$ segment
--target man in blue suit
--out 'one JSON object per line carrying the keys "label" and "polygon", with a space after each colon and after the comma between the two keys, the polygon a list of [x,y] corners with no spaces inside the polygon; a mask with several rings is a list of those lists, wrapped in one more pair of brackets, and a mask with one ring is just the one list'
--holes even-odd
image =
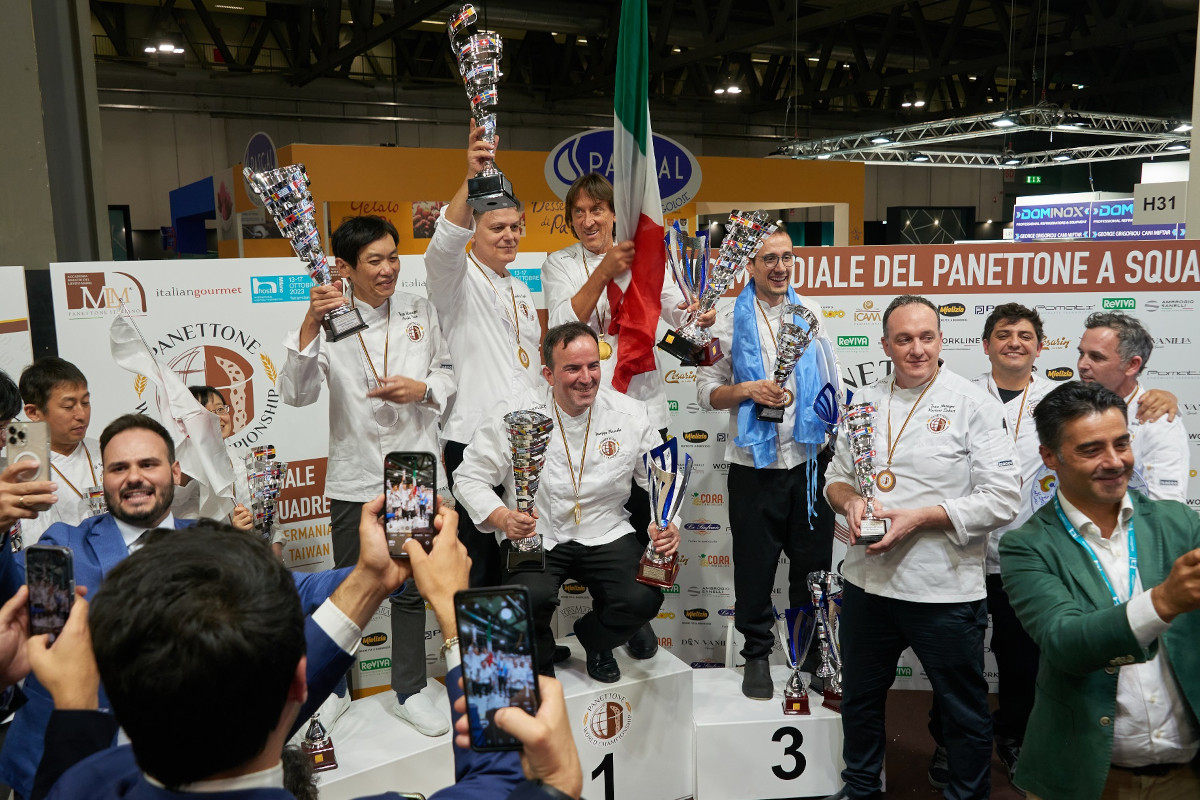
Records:
{"label": "man in blue suit", "polygon": [[[116,717],[130,737],[131,746],[103,750],[64,773],[49,793],[50,798],[137,798],[155,800],[213,792],[229,800],[263,800],[293,797],[282,786],[280,754],[307,694],[303,613],[286,571],[258,541],[218,530],[198,530],[158,538],[116,568],[96,598],[88,616],[95,652],[94,670],[108,687]],[[527,800],[577,799],[583,781],[571,741],[560,688],[547,686],[558,722],[506,708],[516,734],[550,723],[532,736],[527,755],[534,780],[524,781],[516,753],[475,753],[455,745],[456,784],[435,794],[433,798],[523,798]],[[457,538],[453,512],[442,511],[433,550],[427,557],[418,544],[406,544],[415,580],[433,608],[447,640],[443,649],[448,663],[447,685],[453,699],[461,699],[453,601],[455,591],[466,587],[470,561]],[[79,702],[78,685],[89,677],[85,627],[76,620],[49,651],[40,642],[31,646],[31,661],[50,687],[59,706],[51,726],[47,755],[72,747],[68,733],[104,716]],[[382,506],[382,496],[364,507],[360,533],[363,550],[387,551],[376,516]],[[330,601],[352,621],[382,601],[378,595],[355,601],[341,587]],[[408,566],[390,561],[390,572],[407,578]],[[352,642],[362,631],[354,624],[346,638]],[[63,646],[58,659],[43,658]]]}
{"label": "man in blue suit", "polygon": [[[128,414],[113,420],[99,437],[104,466],[103,489],[109,512],[86,519],[78,527],[56,522],[43,535],[38,544],[66,546],[73,551],[76,584],[96,591],[113,568],[143,545],[143,534],[156,528],[181,529],[195,522],[174,519],[170,510],[180,470],[170,435],[158,422],[144,415]],[[34,677],[24,687],[28,702],[16,715],[0,755],[0,778],[22,796],[28,798],[42,750],[43,733],[52,709],[51,699]],[[326,600],[350,571],[346,569],[316,573],[292,573],[305,613],[310,613]],[[5,598],[24,582],[24,552],[13,555],[6,541],[0,547],[0,592]],[[100,697],[101,705],[108,705],[102,690]]]}
{"label": "man in blue suit", "polygon": [[1003,582],[1017,616],[1041,652],[1034,703],[1014,780],[1031,797],[1046,800],[1098,800],[1109,797],[1178,800],[1200,798],[1200,733],[1196,724],[1200,696],[1200,516],[1177,500],[1151,500],[1127,489],[1135,461],[1124,400],[1099,384],[1070,382],[1045,395],[1034,411],[1042,461],[1057,474],[1057,493],[1022,527],[1003,536],[999,545]]}

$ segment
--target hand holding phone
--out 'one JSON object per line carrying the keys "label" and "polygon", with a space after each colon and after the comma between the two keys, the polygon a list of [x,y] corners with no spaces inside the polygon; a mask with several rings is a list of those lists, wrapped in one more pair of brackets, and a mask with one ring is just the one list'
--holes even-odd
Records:
{"label": "hand holding phone", "polygon": [[384,527],[390,553],[394,558],[408,558],[402,546],[410,538],[418,541],[427,553],[432,548],[435,531],[433,521],[437,508],[436,457],[430,452],[391,452],[386,456],[384,466]]}
{"label": "hand holding phone", "polygon": [[455,596],[455,609],[471,748],[477,751],[517,750],[523,748],[520,740],[500,729],[493,718],[499,709],[514,705],[535,716],[541,703],[534,660],[534,633],[528,590],[520,585],[461,590]]}
{"label": "hand holding phone", "polygon": [[[11,473],[15,481],[22,482],[49,481],[51,469],[50,452],[50,437],[48,425],[45,421],[30,422],[13,420],[3,428],[3,443],[9,468],[17,470]],[[50,507],[51,503],[39,503],[26,506],[29,510],[38,512],[45,511]]]}
{"label": "hand holding phone", "polygon": [[52,641],[62,630],[65,625],[75,598],[75,587],[72,551],[66,547],[36,544],[25,548],[26,574],[26,583],[29,589],[29,625],[30,635],[50,634]]}

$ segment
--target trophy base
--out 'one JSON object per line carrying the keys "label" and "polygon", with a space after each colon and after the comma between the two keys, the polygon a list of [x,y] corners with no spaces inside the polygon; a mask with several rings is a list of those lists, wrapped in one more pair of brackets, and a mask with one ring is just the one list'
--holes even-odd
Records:
{"label": "trophy base", "polygon": [[661,565],[655,564],[643,556],[639,564],[635,579],[637,582],[662,589],[668,589],[673,586],[679,571],[678,557],[673,557],[667,564]]}
{"label": "trophy base", "polygon": [[346,309],[340,313],[333,313],[326,315],[322,322],[326,341],[335,342],[369,328],[364,322],[358,309],[354,308],[342,307]]}
{"label": "trophy base", "polygon": [[786,715],[811,715],[807,690],[803,695],[790,695],[785,693],[783,700],[783,713]]}
{"label": "trophy base", "polygon": [[658,348],[678,358],[682,366],[686,367],[697,366],[712,366],[722,359],[724,355],[721,350],[719,340],[714,338],[704,345],[697,344],[686,338],[677,329],[666,333],[658,344]]}
{"label": "trophy base", "polygon": [[301,747],[312,763],[314,772],[321,772],[338,768],[332,738],[327,738],[319,742],[311,743],[306,741],[302,742]]}
{"label": "trophy base", "polygon": [[830,688],[824,688],[822,707],[829,709],[840,714],[841,713],[842,693],[838,691],[835,691]]}
{"label": "trophy base", "polygon": [[887,519],[864,519],[860,521],[860,532],[855,544],[867,546],[875,544],[883,540],[887,531]]}
{"label": "trophy base", "polygon": [[765,406],[756,402],[754,407],[756,419],[763,421],[777,424],[782,423],[785,413],[785,407],[779,407]]}
{"label": "trophy base", "polygon": [[510,182],[504,174],[498,172],[494,174],[477,176],[468,180],[468,203],[478,214],[517,206],[517,201]]}
{"label": "trophy base", "polygon": [[514,547],[509,547],[506,559],[506,568],[508,572],[539,572],[545,570],[545,550],[541,548],[525,551],[519,550]]}

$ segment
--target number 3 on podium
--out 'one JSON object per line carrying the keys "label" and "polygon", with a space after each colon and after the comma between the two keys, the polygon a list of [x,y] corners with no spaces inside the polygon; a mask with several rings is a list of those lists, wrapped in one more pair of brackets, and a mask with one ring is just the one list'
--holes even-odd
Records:
{"label": "number 3 on podium", "polygon": [[800,749],[804,738],[798,729],[790,726],[785,726],[775,731],[772,737],[772,742],[779,742],[785,738],[790,738],[791,743],[783,749],[783,755],[791,757],[793,763],[790,769],[786,768],[782,765],[773,765],[771,769],[775,776],[782,780],[792,780],[800,776],[806,768],[806,760]]}

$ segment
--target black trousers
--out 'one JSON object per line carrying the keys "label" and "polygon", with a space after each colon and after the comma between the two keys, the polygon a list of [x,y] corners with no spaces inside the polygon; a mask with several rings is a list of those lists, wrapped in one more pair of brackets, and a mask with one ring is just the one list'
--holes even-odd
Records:
{"label": "black trousers", "polygon": [[[546,566],[544,572],[518,572],[509,574],[505,580],[510,583],[526,586],[529,591],[535,628],[537,669],[542,674],[553,675],[554,640],[550,625],[551,619],[559,604],[559,588],[569,578],[587,586],[593,598],[593,609],[576,621],[574,630],[586,650],[608,650],[621,645],[657,614],[663,600],[662,590],[635,581],[635,575],[643,547],[634,534],[627,534],[612,542],[590,547],[575,541],[560,543],[546,553]],[[503,551],[511,545],[505,541]]]}
{"label": "black trousers", "polygon": [[[458,536],[472,560],[469,577],[470,587],[496,586],[501,584],[502,570],[500,548],[494,534],[481,532],[474,524],[464,508],[459,505]],[[452,491],[454,483],[454,473],[462,463],[466,445],[448,440],[444,447],[444,456],[447,478]],[[502,500],[505,491],[503,486],[493,487]]]}
{"label": "black trousers", "polygon": [[[995,738],[1021,745],[1033,705],[1040,652],[1039,648],[1023,629],[1003,588],[1001,574],[986,575],[987,603],[992,623],[991,649],[996,659],[998,678],[998,706],[992,717]],[[939,746],[945,745],[941,724],[942,714],[936,694],[930,710],[929,731]]]}
{"label": "black trousers", "polygon": [[[406,695],[418,692],[426,685],[425,631],[426,613],[425,604],[413,580],[409,579],[404,585],[401,593],[390,598],[391,654],[391,688],[397,693]],[[330,499],[331,527],[335,568],[353,567],[359,555],[359,535],[358,531],[363,503]]]}
{"label": "black trousers", "polygon": [[878,797],[886,744],[885,709],[887,693],[895,679],[897,661],[906,647],[912,646],[940,700],[950,779],[943,796],[949,800],[983,799],[989,796],[992,737],[986,682],[983,675],[983,639],[987,624],[987,600],[952,603],[924,603],[894,599],[868,593],[848,582],[844,584],[840,636],[844,662],[842,707],[844,778],[848,797]]}
{"label": "black trousers", "polygon": [[776,619],[772,609],[772,592],[780,554],[785,552],[789,560],[789,607],[797,607],[811,601],[806,577],[811,571],[831,569],[834,514],[821,495],[824,479],[820,465],[813,465],[818,472],[814,497],[815,515],[811,521],[808,516],[808,468],[804,463],[789,470],[761,469],[731,464],[728,473],[729,513],[732,542],[735,591],[735,626],[745,639],[742,655],[746,660],[769,657],[774,642],[773,629]]}

